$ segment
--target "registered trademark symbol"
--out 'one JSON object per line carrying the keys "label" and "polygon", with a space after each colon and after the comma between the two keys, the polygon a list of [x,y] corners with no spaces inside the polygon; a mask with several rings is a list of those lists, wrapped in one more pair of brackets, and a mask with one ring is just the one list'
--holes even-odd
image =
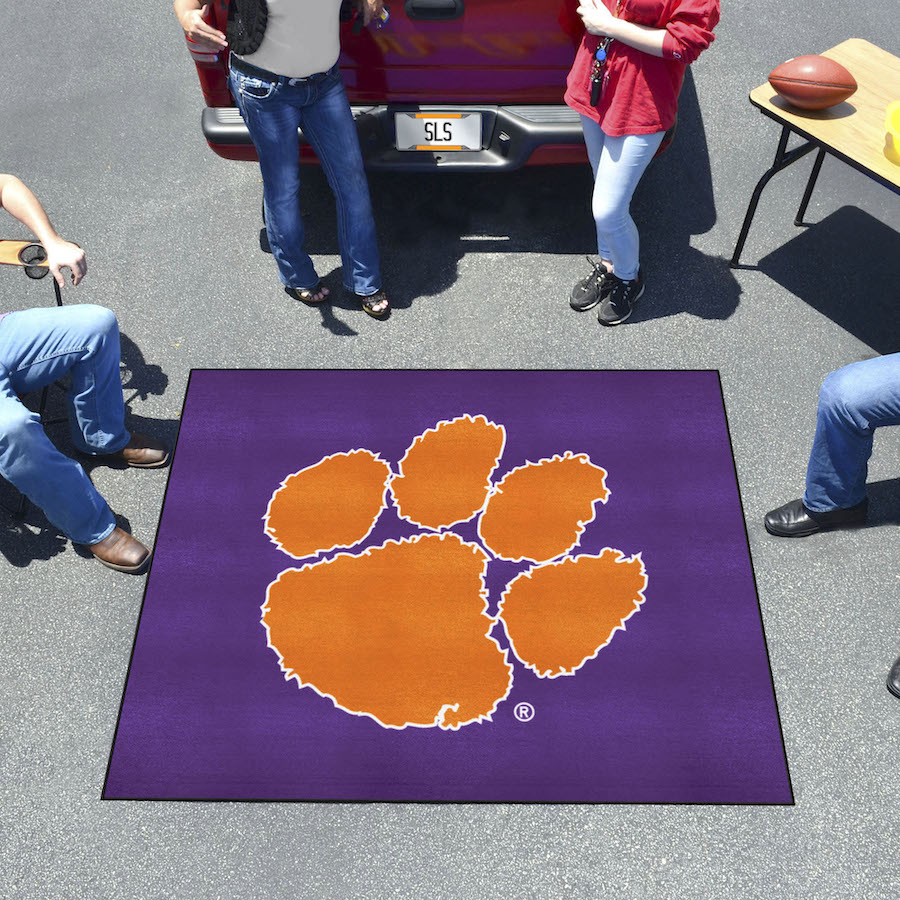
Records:
{"label": "registered trademark symbol", "polygon": [[532,720],[535,714],[535,709],[530,703],[524,702],[519,702],[514,709],[514,715],[517,720],[521,722],[528,722]]}

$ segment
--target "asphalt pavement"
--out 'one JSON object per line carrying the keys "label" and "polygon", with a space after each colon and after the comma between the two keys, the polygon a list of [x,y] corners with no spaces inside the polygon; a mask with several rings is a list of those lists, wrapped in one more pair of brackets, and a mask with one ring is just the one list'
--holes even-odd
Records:
{"label": "asphalt pavement", "polygon": [[[888,667],[900,650],[900,428],[879,432],[870,469],[872,527],[791,541],[770,538],[761,526],[764,513],[801,493],[819,383],[835,367],[900,348],[897,290],[900,213],[897,196],[833,159],[827,158],[803,228],[792,225],[811,159],[776,176],[765,193],[739,271],[727,265],[752,188],[774,155],[779,129],[748,104],[747,95],[778,62],[859,36],[899,54],[895,5],[881,0],[726,4],[714,47],[699,60],[685,88],[678,141],[647,173],[632,206],[642,234],[647,292],[632,320],[613,330],[568,309],[567,296],[593,247],[586,168],[525,171],[507,175],[374,175],[370,178],[394,314],[380,323],[342,299],[323,311],[303,307],[283,294],[260,240],[260,182],[256,166],[219,159],[206,146],[199,129],[202,95],[169,4],[39,1],[0,6],[0,45],[5,85],[0,102],[0,170],[17,174],[39,195],[61,233],[87,248],[90,274],[66,299],[110,306],[121,320],[131,426],[174,439],[190,368],[709,368],[720,369],[796,804],[792,807],[432,806],[101,802],[99,798],[146,579],[109,572],[64,541],[36,514],[23,529],[0,513],[0,896],[9,898],[316,897],[894,898],[900,895],[900,867],[893,830],[900,802],[899,703],[883,687]],[[91,478],[136,535],[152,544],[168,472],[95,468]],[[302,188],[312,251],[323,275],[339,267],[332,205],[320,174],[310,170]],[[51,302],[49,284],[0,273],[3,310]],[[8,217],[0,229],[9,238],[28,234]],[[50,432],[66,448],[64,429]]]}

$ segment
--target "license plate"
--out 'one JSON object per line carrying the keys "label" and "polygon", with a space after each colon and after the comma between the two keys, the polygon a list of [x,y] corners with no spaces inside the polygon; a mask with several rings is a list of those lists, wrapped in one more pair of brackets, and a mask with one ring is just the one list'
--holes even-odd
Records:
{"label": "license plate", "polygon": [[402,112],[395,114],[396,144],[398,150],[434,150],[449,151],[482,150],[482,128],[481,113],[427,112]]}

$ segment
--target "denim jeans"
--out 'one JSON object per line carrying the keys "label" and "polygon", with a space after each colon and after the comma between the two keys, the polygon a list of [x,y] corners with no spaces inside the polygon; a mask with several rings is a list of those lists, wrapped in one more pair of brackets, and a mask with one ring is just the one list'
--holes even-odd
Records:
{"label": "denim jeans", "polygon": [[862,502],[866,495],[867,462],[872,452],[874,430],[879,427],[900,424],[900,352],[848,365],[828,375],[820,389],[815,437],[807,470],[806,490],[803,499],[805,506],[814,513],[852,507]]}
{"label": "denim jeans", "polygon": [[38,415],[25,408],[18,396],[42,388],[69,373],[71,381],[66,401],[73,439],[79,450],[90,454],[113,453],[123,448],[131,438],[124,425],[124,407],[119,367],[120,359],[119,331],[114,313],[95,305],[74,305],[13,312],[0,319],[0,474],[43,510],[48,519],[75,543],[94,544],[109,535],[115,527],[114,515],[78,463],[59,452],[45,434]]}
{"label": "denim jeans", "polygon": [[282,282],[289,288],[312,289],[319,281],[312,261],[304,249],[304,230],[299,203],[300,168],[298,126],[316,153],[336,200],[339,246],[342,260],[344,286],[351,292],[369,296],[381,289],[380,263],[369,191],[355,124],[337,65],[327,73],[304,80],[280,77],[275,80],[246,75],[232,67],[229,78],[230,87],[257,151],[263,181],[267,234]]}
{"label": "denim jeans", "polygon": [[627,281],[636,278],[639,268],[639,237],[637,228],[629,212],[631,200],[640,179],[661,144],[665,131],[647,135],[628,135],[613,137],[605,134],[598,123],[582,114],[582,123],[585,141],[595,180],[592,202],[592,212],[596,224],[599,257],[613,263],[615,275]]}

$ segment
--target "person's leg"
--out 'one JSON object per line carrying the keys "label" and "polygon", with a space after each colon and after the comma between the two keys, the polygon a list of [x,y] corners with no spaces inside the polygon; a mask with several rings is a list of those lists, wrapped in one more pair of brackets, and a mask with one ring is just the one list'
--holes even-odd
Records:
{"label": "person's leg", "polygon": [[0,364],[8,374],[10,392],[19,395],[43,388],[68,373],[71,379],[68,397],[68,408],[73,440],[80,451],[91,454],[112,454],[125,448],[131,437],[124,424],[124,407],[120,376],[120,349],[118,325],[114,314],[105,308],[92,305],[67,306],[33,309],[12,313],[5,317],[0,328]]}
{"label": "person's leg", "polygon": [[116,527],[113,514],[78,463],[60,453],[48,439],[36,414],[29,411],[16,396],[7,375],[0,368],[0,474],[45,513],[48,520],[73,541],[88,545],[97,543],[110,536]]}
{"label": "person's leg", "polygon": [[[583,312],[593,308],[608,296],[614,285],[614,281],[610,274],[613,268],[608,249],[598,233],[598,248],[599,262],[591,263],[593,271],[574,285],[570,293],[569,304],[575,311]],[[591,119],[581,115],[582,126],[588,157],[596,180],[596,177],[605,136],[599,125]]]}
{"label": "person's leg", "polygon": [[604,136],[595,173],[595,183],[592,201],[592,210],[598,232],[598,248],[602,257],[611,259],[614,273],[620,280],[629,281],[637,278],[639,267],[639,240],[638,231],[629,211],[631,200],[638,183],[661,143],[664,132],[648,135],[628,135],[616,137]]}
{"label": "person's leg", "polygon": [[813,513],[847,509],[862,503],[866,496],[867,463],[872,451],[873,435],[876,428],[900,424],[900,352],[849,365],[828,375],[820,389],[816,431],[807,471],[806,490],[803,499],[804,506]]}
{"label": "person's leg", "polygon": [[280,279],[286,287],[304,290],[317,286],[318,279],[313,262],[303,248],[305,236],[299,201],[300,178],[298,129],[301,113],[298,103],[302,103],[308,89],[303,84],[290,88],[287,84],[246,77],[232,68],[229,80],[231,89],[257,151],[263,183],[264,203],[269,244],[278,267]]}
{"label": "person's leg", "polygon": [[[581,115],[582,127],[588,156],[594,177],[594,194],[596,194],[596,184],[600,160],[606,136],[598,123],[586,116]],[[597,236],[598,255],[602,264],[606,267],[608,271],[612,271],[613,265],[610,256],[610,251],[598,229]],[[592,197],[592,211],[594,202]]]}
{"label": "person's leg", "polygon": [[342,258],[344,285],[353,294],[368,296],[378,293],[382,286],[376,231],[369,190],[356,127],[346,96],[341,75],[336,65],[326,79],[316,83],[316,99],[302,111],[302,126],[304,135],[318,156],[336,200],[339,244]]}

